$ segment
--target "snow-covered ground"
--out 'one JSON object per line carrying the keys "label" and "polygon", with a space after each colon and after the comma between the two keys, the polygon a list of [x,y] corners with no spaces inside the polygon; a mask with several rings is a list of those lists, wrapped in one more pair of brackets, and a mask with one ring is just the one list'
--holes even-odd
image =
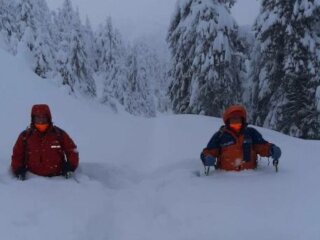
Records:
{"label": "snow-covered ground", "polygon": [[[114,114],[104,106],[80,97],[76,98],[67,95],[67,90],[50,81],[41,79],[34,75],[19,57],[13,57],[0,50],[0,70],[1,74],[0,89],[0,133],[0,233],[1,239],[10,240],[61,240],[180,240],[211,239],[282,240],[320,240],[320,194],[318,187],[320,180],[320,142],[295,139],[272,131],[258,128],[266,139],[279,145],[283,151],[280,168],[278,173],[262,159],[258,170],[238,173],[214,172],[209,177],[199,177],[199,154],[211,136],[221,125],[221,119],[197,116],[163,116],[153,119],[148,119],[133,117],[125,113]],[[79,182],[58,177],[50,179],[29,175],[29,180],[22,182],[18,181],[10,175],[8,170],[13,145],[18,135],[29,124],[31,106],[37,103],[46,103],[50,105],[54,122],[69,133],[78,145],[81,159],[80,168],[76,176]]]}

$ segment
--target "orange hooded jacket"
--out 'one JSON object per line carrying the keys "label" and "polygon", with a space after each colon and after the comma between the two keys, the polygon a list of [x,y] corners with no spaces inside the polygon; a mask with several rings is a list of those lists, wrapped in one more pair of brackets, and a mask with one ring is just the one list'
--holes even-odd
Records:
{"label": "orange hooded jacket", "polygon": [[[236,105],[227,109],[223,115],[223,119],[226,125],[221,128],[218,132],[213,135],[206,148],[202,151],[201,157],[212,156],[217,157],[217,168],[229,171],[238,171],[246,169],[255,169],[257,166],[257,155],[266,156],[270,156],[270,148],[272,144],[264,140],[261,134],[255,129],[251,127],[247,127],[246,118],[246,110],[241,106]],[[233,117],[241,117],[243,121],[243,128],[238,132],[233,131],[229,126],[229,120]]]}

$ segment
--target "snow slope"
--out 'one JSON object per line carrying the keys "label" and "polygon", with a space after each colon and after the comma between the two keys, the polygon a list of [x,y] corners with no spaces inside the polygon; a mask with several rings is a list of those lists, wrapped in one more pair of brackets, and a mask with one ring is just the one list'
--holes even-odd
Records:
{"label": "snow slope", "polygon": [[[199,154],[211,136],[220,127],[221,119],[198,116],[181,115],[177,116],[162,116],[155,119],[135,118],[124,113],[114,114],[103,106],[79,97],[68,96],[66,89],[57,86],[54,81],[46,81],[35,76],[19,57],[13,57],[0,50],[0,107],[1,111],[0,124],[1,128],[0,147],[0,233],[1,239],[12,240],[54,240],[58,239],[69,240],[162,240],[227,239],[266,240],[270,239],[293,240],[303,239],[314,240],[320,239],[320,194],[318,190],[320,166],[319,160],[320,148],[320,141],[305,141],[285,136],[276,132],[259,128],[266,139],[279,145],[283,151],[279,173],[275,173],[273,168],[267,165],[267,160],[261,160],[259,170],[237,173],[213,172],[209,177],[199,177]],[[29,123],[31,106],[36,103],[48,103],[51,107],[54,122],[69,133],[78,144],[81,160],[81,168],[77,173],[78,183],[72,179],[66,180],[59,177],[50,179],[32,176],[25,182],[16,181],[8,172],[12,147],[18,135]]]}

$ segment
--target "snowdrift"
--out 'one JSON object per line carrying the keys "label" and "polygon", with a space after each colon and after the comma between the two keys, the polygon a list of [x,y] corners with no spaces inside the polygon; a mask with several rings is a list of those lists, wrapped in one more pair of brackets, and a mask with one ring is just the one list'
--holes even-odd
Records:
{"label": "snowdrift", "polygon": [[[320,239],[320,194],[318,190],[320,179],[320,142],[299,140],[268,130],[257,128],[266,139],[279,145],[283,151],[283,156],[280,161],[280,170],[277,174],[266,159],[261,159],[258,170],[238,173],[214,172],[208,177],[199,177],[200,164],[199,159],[200,152],[212,135],[221,126],[221,119],[190,115],[164,116],[153,119],[136,118],[124,113],[114,114],[103,106],[80,96],[76,97],[68,95],[68,90],[58,86],[54,81],[41,79],[32,73],[21,58],[11,56],[0,50],[0,67],[1,71],[0,92],[1,127],[0,148],[0,213],[0,230],[2,239],[48,240],[52,239],[75,240],[130,240],[243,239],[249,240],[286,239]],[[37,103],[46,103],[50,105],[55,124],[68,132],[79,146],[81,168],[76,173],[77,180],[58,178],[43,178],[29,175],[27,181],[23,182],[16,181],[8,171],[13,145],[19,133],[29,124],[31,106]]]}

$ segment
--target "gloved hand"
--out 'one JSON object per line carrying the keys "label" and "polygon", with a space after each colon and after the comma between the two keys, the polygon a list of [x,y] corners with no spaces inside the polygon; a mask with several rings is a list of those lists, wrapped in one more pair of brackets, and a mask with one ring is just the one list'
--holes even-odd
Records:
{"label": "gloved hand", "polygon": [[26,173],[27,171],[25,167],[20,167],[22,168],[17,169],[14,174],[16,174],[14,175],[18,178],[17,179],[22,181],[26,180]]}
{"label": "gloved hand", "polygon": [[210,155],[206,156],[201,156],[202,161],[205,167],[206,166],[214,166],[216,163],[216,157],[214,157]]}
{"label": "gloved hand", "polygon": [[71,165],[69,161],[64,161],[62,167],[62,175],[65,176],[66,179],[70,178],[72,175],[74,171],[74,170]]}
{"label": "gloved hand", "polygon": [[273,165],[277,165],[279,161],[279,159],[281,156],[281,149],[277,146],[273,144],[270,148],[270,153],[269,153],[270,155],[273,159]]}

